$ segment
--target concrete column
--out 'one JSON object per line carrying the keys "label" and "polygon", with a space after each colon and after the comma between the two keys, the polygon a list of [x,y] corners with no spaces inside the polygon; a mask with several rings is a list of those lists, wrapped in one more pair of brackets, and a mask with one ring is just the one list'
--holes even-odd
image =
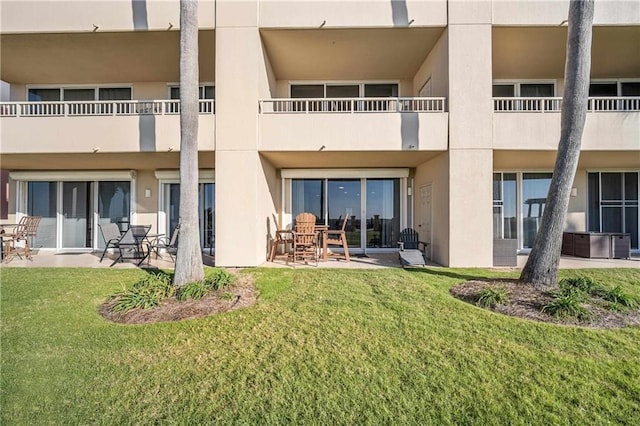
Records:
{"label": "concrete column", "polygon": [[266,260],[269,221],[279,199],[276,171],[258,152],[258,101],[268,75],[257,22],[258,5],[255,1],[217,1],[216,17],[216,143],[215,166],[216,192],[216,266],[257,266]]}
{"label": "concrete column", "polygon": [[493,238],[492,223],[492,116],[492,111],[491,2],[461,1],[449,1],[449,113],[450,117],[449,138],[449,266],[459,267],[468,266],[491,266]]}

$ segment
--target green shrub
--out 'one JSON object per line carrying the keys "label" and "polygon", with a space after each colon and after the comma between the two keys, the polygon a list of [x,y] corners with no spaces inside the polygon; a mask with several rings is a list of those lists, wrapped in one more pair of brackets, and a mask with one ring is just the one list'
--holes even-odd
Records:
{"label": "green shrub", "polygon": [[205,285],[212,289],[217,291],[228,287],[233,281],[233,277],[230,273],[223,269],[215,268],[206,271],[204,281]]}
{"label": "green shrub", "polygon": [[112,312],[125,313],[135,308],[148,309],[159,305],[161,301],[173,295],[175,290],[171,283],[171,276],[164,273],[150,274],[141,280],[137,282],[128,290],[113,295],[112,298],[118,299],[112,308]]}
{"label": "green shrub", "polygon": [[188,283],[184,285],[177,289],[176,294],[176,298],[180,301],[184,301],[190,298],[198,300],[203,298],[207,294],[212,290],[204,281],[198,281],[196,282]]}
{"label": "green shrub", "polygon": [[229,301],[230,301],[236,298],[236,296],[234,293],[230,292],[225,292],[220,295],[220,300]]}
{"label": "green shrub", "polygon": [[591,314],[585,307],[580,304],[585,300],[585,295],[583,291],[577,288],[567,289],[554,294],[554,299],[549,303],[543,306],[541,311],[557,318],[565,318],[569,317],[578,319],[579,320],[587,320],[591,318]]}
{"label": "green shrub", "polygon": [[504,288],[498,287],[486,287],[481,290],[477,302],[478,306],[487,307],[494,307],[501,304],[507,303],[509,299],[508,295],[508,291]]}
{"label": "green shrub", "polygon": [[605,288],[599,283],[591,278],[587,277],[577,277],[575,278],[564,278],[560,280],[559,285],[560,291],[564,294],[568,294],[575,291],[579,291],[587,294],[596,295]]}
{"label": "green shrub", "polygon": [[632,309],[638,307],[638,300],[632,296],[622,290],[620,286],[616,286],[615,288],[611,289],[605,289],[598,295],[603,299],[609,302],[611,302],[613,310],[619,310],[620,306],[624,309]]}

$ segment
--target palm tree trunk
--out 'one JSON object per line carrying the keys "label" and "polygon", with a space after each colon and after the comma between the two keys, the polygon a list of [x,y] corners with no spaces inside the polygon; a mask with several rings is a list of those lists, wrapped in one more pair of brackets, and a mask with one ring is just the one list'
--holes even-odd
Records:
{"label": "palm tree trunk", "polygon": [[174,285],[178,286],[203,279],[204,274],[199,234],[198,207],[198,108],[199,75],[198,56],[198,21],[197,0],[180,0],[180,101],[181,105],[180,120],[180,227],[174,279]]}
{"label": "palm tree trunk", "polygon": [[550,286],[556,284],[560,257],[562,235],[572,187],[577,167],[586,115],[590,74],[592,30],[594,7],[594,0],[571,0],[569,9],[567,51],[565,67],[565,85],[561,113],[561,133],[554,171],[541,224],[527,262],[520,276],[520,281],[538,286]]}

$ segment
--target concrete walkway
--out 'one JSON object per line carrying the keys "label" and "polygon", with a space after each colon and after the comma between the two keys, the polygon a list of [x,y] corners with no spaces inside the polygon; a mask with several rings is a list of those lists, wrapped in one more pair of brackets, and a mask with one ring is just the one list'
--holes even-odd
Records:
{"label": "concrete walkway", "polygon": [[[40,251],[33,255],[33,260],[14,258],[9,263],[2,263],[0,268],[11,267],[74,267],[109,268],[114,258],[106,258],[100,263],[101,252],[89,253],[57,253],[46,251]],[[336,259],[318,263],[318,268],[338,268],[361,269],[401,267],[399,261],[397,253],[376,253],[364,257],[353,255],[350,262]],[[560,269],[603,268],[640,268],[640,255],[635,254],[631,259],[590,259],[562,256],[560,263]],[[287,263],[284,259],[278,258],[273,262],[264,262],[261,267],[316,268],[314,263],[308,265]],[[167,256],[160,259],[152,259],[149,263],[145,262],[141,267],[152,267],[164,269],[173,269],[174,265]],[[113,268],[134,268],[138,267],[131,261],[114,264]],[[203,254],[204,265],[214,266],[214,257]],[[522,268],[526,262],[528,255],[518,255],[518,269]],[[436,263],[428,262],[428,266],[439,267]],[[510,270],[515,268],[494,268]]]}

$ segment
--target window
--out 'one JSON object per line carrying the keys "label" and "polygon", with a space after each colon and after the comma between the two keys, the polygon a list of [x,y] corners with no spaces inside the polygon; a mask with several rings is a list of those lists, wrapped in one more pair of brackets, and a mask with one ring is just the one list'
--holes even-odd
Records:
{"label": "window", "polygon": [[370,110],[381,111],[389,109],[389,102],[385,101],[359,101],[355,102],[351,99],[357,98],[370,97],[376,98],[389,97],[397,97],[399,92],[399,87],[397,83],[324,83],[320,84],[290,84],[290,97],[296,99],[335,99],[346,98],[350,100],[323,101],[293,102],[293,111],[304,111],[308,104],[309,111],[351,111],[355,109],[359,111]]}
{"label": "window", "polygon": [[639,172],[590,172],[588,176],[588,231],[603,232],[627,233],[631,234],[631,248],[639,249],[639,218],[638,214],[639,202]]}
{"label": "window", "polygon": [[621,85],[621,89],[620,92],[621,96],[640,96],[640,82],[621,82],[620,87]]}
{"label": "window", "polygon": [[[211,85],[199,85],[199,99],[211,99],[211,100],[215,99],[215,86]],[[180,90],[179,86],[170,86],[169,91],[170,99],[176,100],[180,99]]]}
{"label": "window", "polygon": [[618,87],[617,89],[617,83],[613,82],[614,83],[602,82],[591,82],[589,89],[589,97],[613,97],[617,96]]}
{"label": "window", "polygon": [[495,98],[509,98],[513,97],[520,98],[534,98],[530,99],[502,101],[498,100],[494,102],[494,109],[497,111],[523,111],[548,110],[557,109],[557,101],[550,99],[548,100],[539,98],[551,98],[555,96],[555,82],[494,82],[492,88],[492,96]]}
{"label": "window", "polygon": [[74,102],[102,100],[132,100],[132,89],[129,87],[97,87],[69,88],[65,87],[63,88],[32,88],[28,89],[28,101],[33,102],[69,101]]}

